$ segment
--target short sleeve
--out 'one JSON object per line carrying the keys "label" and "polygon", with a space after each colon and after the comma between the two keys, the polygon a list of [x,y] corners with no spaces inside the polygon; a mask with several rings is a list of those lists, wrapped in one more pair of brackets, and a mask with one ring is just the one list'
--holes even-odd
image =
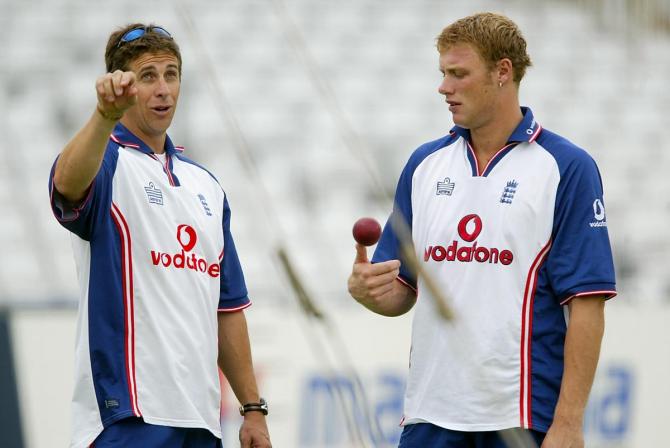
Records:
{"label": "short sleeve", "polygon": [[248,294],[241,265],[237,254],[233,237],[230,230],[231,212],[226,196],[224,197],[223,214],[222,220],[224,241],[223,257],[220,263],[220,293],[218,310],[224,312],[235,311],[246,308],[251,305]]}
{"label": "short sleeve", "polygon": [[552,238],[552,245],[546,263],[550,283],[561,304],[566,304],[572,297],[586,295],[602,295],[608,298],[616,296],[614,265],[607,227],[601,177],[595,162],[587,153],[581,151],[567,163],[559,163],[560,179],[557,191]]}
{"label": "short sleeve", "polygon": [[403,234],[407,235],[408,243],[412,244],[412,250],[414,250],[412,239],[413,212],[412,207],[412,189],[414,173],[419,165],[431,154],[454,143],[459,137],[453,132],[441,138],[424,144],[413,152],[401,174],[396,188],[393,211],[385,225],[379,242],[373,256],[372,263],[382,262],[390,260],[397,259],[401,261],[399,280],[416,291],[417,287],[417,281],[416,274],[410,268],[410,264],[403,260],[401,244]]}
{"label": "short sleeve", "polygon": [[85,240],[90,241],[93,236],[98,224],[103,220],[108,218],[112,199],[112,181],[118,157],[118,148],[107,148],[101,166],[92,182],[84,199],[78,204],[71,204],[66,201],[54,186],[54,175],[57,158],[52,167],[49,179],[49,189],[52,212],[62,226]]}
{"label": "short sleeve", "polygon": [[[382,262],[396,259],[401,260],[401,264],[399,276],[400,280],[415,290],[417,286],[416,274],[412,272],[407,263],[403,262],[400,243],[402,234],[406,233],[410,238],[412,230],[412,206],[411,201],[412,183],[412,179],[415,168],[414,164],[408,163],[401,174],[396,190],[393,211],[385,225],[379,242],[373,256],[372,263]],[[396,228],[400,226],[405,228]]]}

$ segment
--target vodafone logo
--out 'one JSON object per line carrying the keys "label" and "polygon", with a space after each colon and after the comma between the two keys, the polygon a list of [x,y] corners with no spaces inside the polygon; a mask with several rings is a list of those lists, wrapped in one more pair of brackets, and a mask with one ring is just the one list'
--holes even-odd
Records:
{"label": "vodafone logo", "polygon": [[601,200],[600,199],[596,199],[593,204],[594,216],[596,220],[601,221],[605,219],[605,211],[604,206]]}
{"label": "vodafone logo", "polygon": [[471,245],[466,245],[455,240],[447,246],[438,245],[426,247],[424,253],[424,262],[455,262],[455,261],[468,263],[472,262],[483,263],[508,265],[512,263],[514,258],[513,253],[507,249],[500,249],[496,247],[491,247],[479,246],[476,241],[483,229],[483,223],[480,217],[475,214],[470,214],[463,217],[459,222],[457,226],[457,230],[460,238],[467,243],[475,243]]}
{"label": "vodafone logo", "polygon": [[173,254],[152,250],[151,255],[152,265],[167,268],[184,269],[204,273],[214,278],[219,277],[220,273],[220,265],[216,262],[211,264],[204,258],[192,252],[196,245],[198,239],[196,230],[192,227],[186,224],[182,224],[177,227],[176,237],[177,241],[182,248],[182,251]]}
{"label": "vodafone logo", "polygon": [[197,233],[193,227],[183,224],[178,226],[177,231],[177,240],[181,245],[184,251],[188,252],[192,250],[195,245],[197,241]]}
{"label": "vodafone logo", "polygon": [[607,223],[605,220],[605,209],[603,203],[600,199],[596,198],[593,203],[593,212],[595,221],[589,223],[590,227],[606,227]]}
{"label": "vodafone logo", "polygon": [[471,214],[467,215],[461,219],[458,225],[458,231],[459,235],[464,241],[471,242],[477,238],[481,232],[483,226],[481,219],[477,214]]}

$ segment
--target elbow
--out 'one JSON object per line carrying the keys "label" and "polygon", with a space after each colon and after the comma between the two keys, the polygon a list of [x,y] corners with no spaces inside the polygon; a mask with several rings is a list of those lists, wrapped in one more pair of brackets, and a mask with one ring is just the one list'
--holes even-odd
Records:
{"label": "elbow", "polygon": [[76,194],[74,190],[63,177],[57,169],[53,176],[53,189],[63,198],[68,202],[72,203],[76,202],[81,198]]}
{"label": "elbow", "polygon": [[53,189],[57,191],[60,195],[65,196],[68,188],[65,187],[65,183],[63,179],[62,171],[58,169],[58,164],[54,171],[52,179],[52,183]]}
{"label": "elbow", "polygon": [[91,182],[78,184],[78,182],[66,173],[62,166],[57,161],[52,180],[52,188],[66,201],[71,204],[75,204],[83,200],[89,190]]}

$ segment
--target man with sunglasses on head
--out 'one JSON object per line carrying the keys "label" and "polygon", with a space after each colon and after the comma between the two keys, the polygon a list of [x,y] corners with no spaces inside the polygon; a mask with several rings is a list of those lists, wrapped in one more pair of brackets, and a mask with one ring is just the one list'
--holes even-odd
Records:
{"label": "man with sunglasses on head", "polygon": [[221,447],[220,407],[221,395],[218,371],[220,367],[240,402],[244,419],[239,434],[242,447],[271,448],[266,422],[267,404],[260,398],[254,376],[244,311],[250,304],[230,228],[230,210],[225,192],[209,172],[182,155],[166,134],[174,115],[180,90],[182,62],[178,45],[164,28],[133,23],[109,35],[105,56],[107,73],[96,80],[97,106],[90,119],[65,147],[52,168],[50,187],[52,209],[59,222],[71,231],[81,292],[77,332],[72,447],[120,448]]}

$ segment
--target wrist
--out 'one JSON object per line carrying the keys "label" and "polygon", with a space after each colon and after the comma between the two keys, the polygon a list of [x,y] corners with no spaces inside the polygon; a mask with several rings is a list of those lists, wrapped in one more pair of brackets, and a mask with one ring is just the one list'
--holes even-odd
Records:
{"label": "wrist", "polygon": [[252,402],[241,405],[239,409],[240,415],[246,417],[251,414],[258,414],[264,416],[268,414],[268,405],[266,401],[261,397],[257,402]]}
{"label": "wrist", "polygon": [[578,410],[562,410],[557,409],[554,416],[553,423],[564,426],[575,427],[582,427],[583,423],[583,412],[579,412]]}
{"label": "wrist", "polygon": [[243,416],[243,420],[245,421],[249,421],[253,422],[258,421],[265,421],[266,419],[266,415],[261,412],[255,412],[251,411],[253,412],[246,412]]}
{"label": "wrist", "polygon": [[97,113],[104,119],[108,121],[118,122],[123,116],[123,112],[118,112],[114,113],[103,111],[102,107],[101,109],[99,102],[96,106]]}

